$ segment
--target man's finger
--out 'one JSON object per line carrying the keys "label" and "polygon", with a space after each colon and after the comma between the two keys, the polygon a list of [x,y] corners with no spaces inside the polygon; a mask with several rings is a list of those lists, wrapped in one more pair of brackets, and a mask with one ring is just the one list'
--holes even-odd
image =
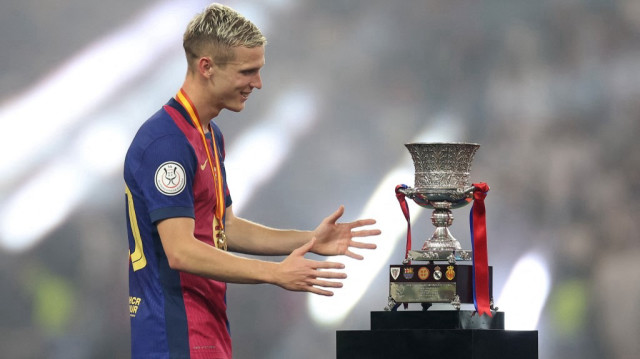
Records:
{"label": "man's finger", "polygon": [[368,243],[353,241],[351,241],[350,246],[351,247],[363,249],[376,249],[377,247],[377,245],[372,243]]}
{"label": "man's finger", "polygon": [[327,288],[342,288],[343,286],[342,282],[337,282],[321,280],[314,280],[310,282],[313,286],[317,286]]}
{"label": "man's finger", "polygon": [[341,272],[340,272],[316,270],[313,274],[314,278],[322,278],[341,279],[346,279],[348,274]]}
{"label": "man's finger", "polygon": [[292,254],[296,253],[295,254],[304,256],[305,254],[309,252],[315,243],[316,238],[314,236],[311,240],[300,247],[294,250],[292,253]]}
{"label": "man's finger", "polygon": [[352,231],[351,233],[352,237],[363,237],[379,235],[381,234],[381,231],[377,229],[371,229],[373,230],[368,230]]}
{"label": "man's finger", "polygon": [[350,223],[350,227],[353,228],[359,227],[376,224],[377,223],[375,219],[361,219]]}
{"label": "man's finger", "polygon": [[331,291],[325,290],[311,286],[310,286],[308,290],[307,291],[318,295],[327,296],[333,296],[334,293]]}
{"label": "man's finger", "polygon": [[327,217],[325,218],[325,222],[333,224],[344,214],[344,207],[342,204],[336,211]]}
{"label": "man's finger", "polygon": [[317,269],[343,269],[345,268],[344,264],[336,262],[331,262],[313,261],[312,266],[312,268]]}
{"label": "man's finger", "polygon": [[351,258],[358,260],[362,260],[365,258],[362,255],[352,252],[348,250],[343,254]]}

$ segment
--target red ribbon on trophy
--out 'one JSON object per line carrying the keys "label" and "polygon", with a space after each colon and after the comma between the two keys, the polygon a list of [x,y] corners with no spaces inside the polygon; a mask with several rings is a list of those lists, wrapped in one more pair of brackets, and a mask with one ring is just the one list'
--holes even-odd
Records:
{"label": "red ribbon on trophy", "polygon": [[407,222],[407,234],[406,247],[405,258],[408,262],[408,264],[411,264],[410,260],[408,260],[409,251],[411,250],[411,228],[409,210],[407,202],[405,198],[405,194],[399,190],[403,189],[407,189],[409,187],[406,185],[397,185],[395,189],[396,197],[398,200],[403,213],[405,218]]}
{"label": "red ribbon on trophy", "polygon": [[492,317],[489,289],[489,277],[488,258],[485,210],[484,200],[490,187],[485,183],[473,183],[475,189],[473,193],[474,200],[470,214],[470,219],[471,239],[473,255],[473,267],[474,303],[477,312],[480,315],[486,314]]}

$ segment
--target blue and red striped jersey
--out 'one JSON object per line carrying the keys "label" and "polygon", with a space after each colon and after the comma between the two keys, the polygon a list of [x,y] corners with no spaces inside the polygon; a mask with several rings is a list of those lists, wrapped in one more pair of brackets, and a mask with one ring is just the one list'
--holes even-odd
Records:
{"label": "blue and red striped jersey", "polygon": [[[199,276],[170,269],[155,223],[164,219],[178,217],[192,217],[195,222],[194,236],[199,240],[213,246],[213,226],[216,194],[212,172],[207,166],[208,157],[198,130],[191,124],[188,113],[175,99],[171,99],[166,105],[143,124],[133,139],[125,158],[124,171],[128,239],[130,252],[129,281],[129,298],[131,329],[132,358],[231,358],[231,342],[226,311],[226,284]],[[224,139],[218,126],[211,122],[211,126],[219,152],[225,197],[225,206],[230,206],[232,202],[227,185],[224,164]],[[211,133],[207,133],[207,145],[213,154]]]}

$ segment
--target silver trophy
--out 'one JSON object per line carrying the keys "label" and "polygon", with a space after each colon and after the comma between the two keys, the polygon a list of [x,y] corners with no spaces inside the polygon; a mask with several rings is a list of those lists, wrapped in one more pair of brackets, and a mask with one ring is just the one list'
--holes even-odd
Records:
{"label": "silver trophy", "polygon": [[[463,250],[459,242],[451,235],[449,228],[453,222],[452,209],[462,207],[472,202],[475,190],[487,191],[484,184],[478,188],[469,184],[469,174],[472,161],[476,151],[481,146],[473,143],[412,143],[406,145],[413,159],[415,170],[415,184],[413,188],[403,185],[396,186],[396,194],[407,219],[409,219],[405,198],[411,199],[421,207],[433,209],[431,220],[436,229],[432,236],[427,239],[420,250],[408,249],[403,263],[390,265],[389,276],[390,283],[388,304],[385,310],[395,311],[400,304],[420,303],[426,311],[433,303],[449,303],[457,310],[461,309],[461,304],[474,303],[475,265],[463,264],[457,262],[473,261],[474,253],[470,250]],[[492,269],[488,267],[489,285],[489,295],[492,296]],[[410,245],[408,232],[407,247]],[[490,303],[491,310],[497,309]],[[405,196],[397,196],[400,192]]]}
{"label": "silver trophy", "polygon": [[480,146],[474,143],[411,143],[406,145],[412,157],[415,169],[415,186],[399,190],[421,207],[433,209],[431,220],[436,229],[432,236],[425,241],[421,251],[413,250],[409,253],[409,260],[448,260],[451,264],[458,260],[470,260],[472,255],[471,251],[462,250],[460,243],[451,234],[448,227],[452,224],[454,218],[451,210],[465,206],[472,201],[474,187],[469,185],[469,174],[471,165],[475,152]]}

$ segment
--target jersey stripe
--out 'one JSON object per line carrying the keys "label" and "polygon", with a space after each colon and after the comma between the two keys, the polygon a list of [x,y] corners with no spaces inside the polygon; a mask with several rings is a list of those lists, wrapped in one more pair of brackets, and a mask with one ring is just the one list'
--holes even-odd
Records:
{"label": "jersey stripe", "polygon": [[143,268],[147,265],[147,261],[143,249],[143,243],[141,237],[134,206],[133,197],[127,185],[125,185],[125,193],[127,198],[128,206],[128,213],[130,226],[134,240],[135,248],[133,253],[130,252],[130,257],[133,269],[134,272]]}

